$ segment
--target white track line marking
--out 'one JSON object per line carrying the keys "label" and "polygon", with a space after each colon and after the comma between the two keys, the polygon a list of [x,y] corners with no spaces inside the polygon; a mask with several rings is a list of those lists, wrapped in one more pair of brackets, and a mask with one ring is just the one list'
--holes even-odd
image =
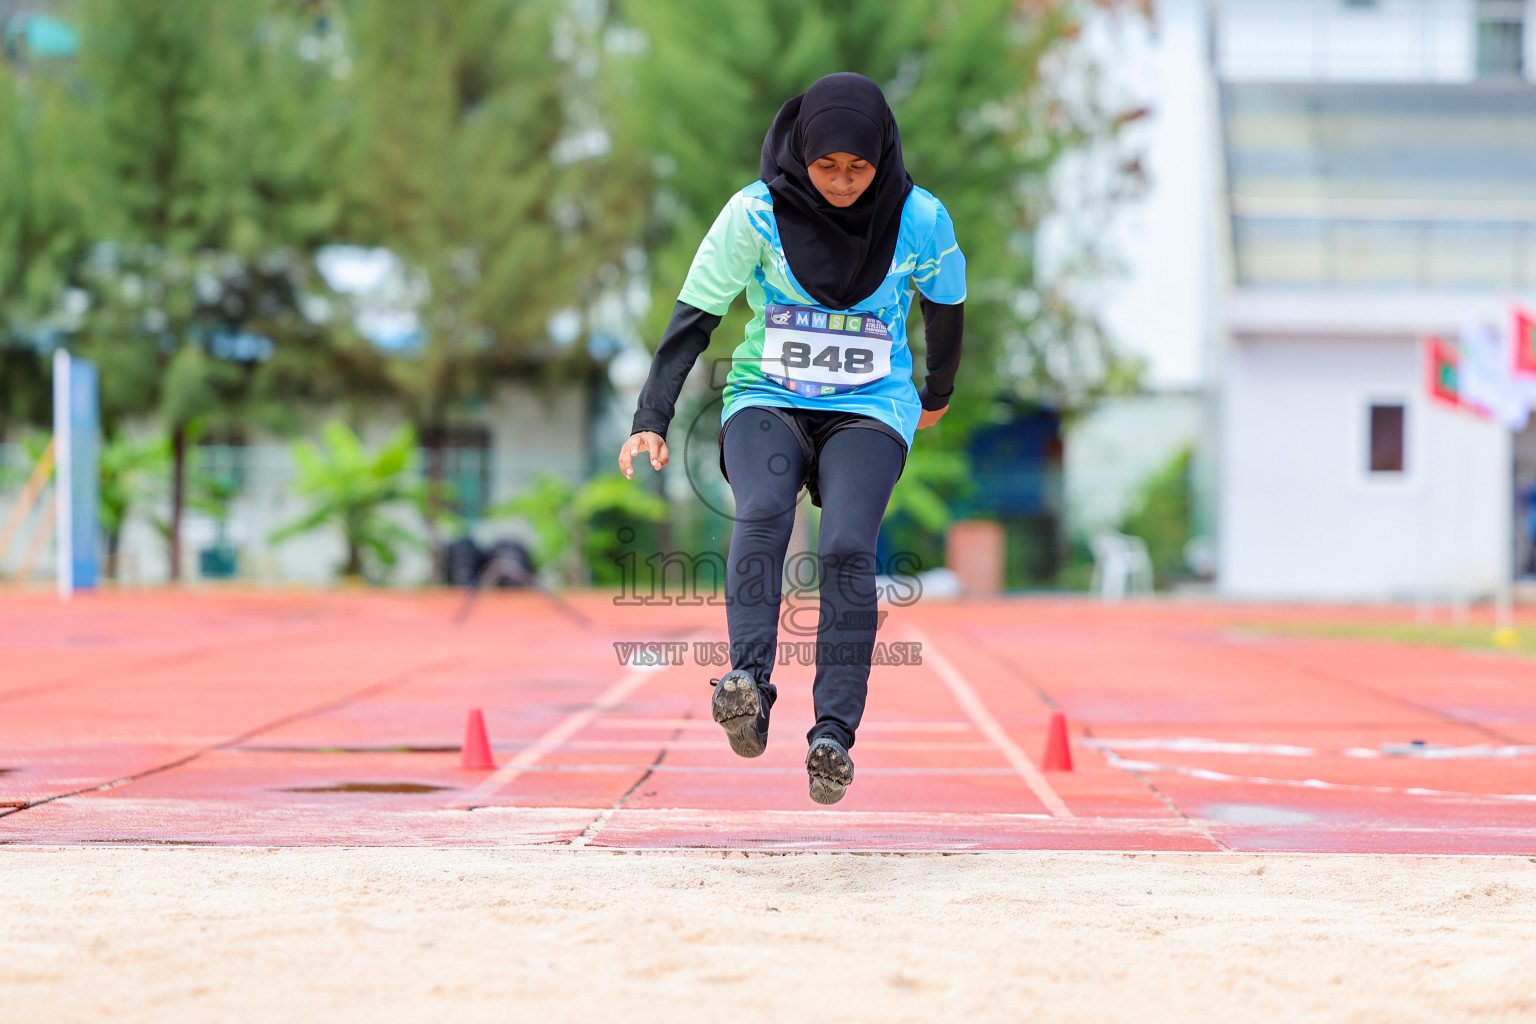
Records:
{"label": "white track line marking", "polygon": [[913,629],[910,634],[920,644],[924,663],[929,664],[945,683],[958,703],[979,729],[999,751],[1052,816],[1060,818],[1075,817],[1036,765],[1017,745],[985,706],[969,683],[920,631]]}
{"label": "white track line marking", "polygon": [[[607,718],[595,724],[597,729],[647,730],[671,729],[700,730],[714,732],[720,727],[710,719],[626,718]],[[969,732],[975,729],[974,723],[967,721],[904,722],[874,722],[864,721],[859,728],[860,735],[875,732]]]}
{"label": "white track line marking", "polygon": [[[990,751],[994,749],[991,744],[983,742],[910,742],[871,740],[859,740],[860,749],[904,750],[915,751]],[[565,745],[572,751],[602,751],[657,750],[657,742],[638,740],[572,740]],[[722,748],[719,739],[681,740],[668,745],[669,750],[718,751]],[[719,726],[711,720],[710,724],[718,730]]]}
{"label": "white track line marking", "polygon": [[1536,794],[1507,793],[1503,794],[1436,790],[1419,787],[1407,788],[1327,782],[1316,778],[1303,780],[1240,776],[1201,768],[1130,760],[1119,757],[1114,751],[1103,748],[1106,759],[1112,766],[1135,772],[1178,774],[1207,781],[1234,782],[1256,785],[1424,796],[1459,797],[1528,802],[1536,802]]}
{"label": "white track line marking", "polygon": [[[475,806],[481,801],[491,798],[549,753],[556,749],[599,717],[614,710],[629,696],[666,666],[643,666],[631,669],[590,704],[572,713],[496,770],[476,787],[452,802],[449,807],[459,809]],[[702,635],[702,631],[684,639],[689,642]]]}
{"label": "white track line marking", "polygon": [[1268,744],[1224,741],[1190,737],[1088,738],[1080,741],[1082,745],[1107,750],[1163,750],[1182,753],[1208,753],[1308,758],[1313,757],[1337,757],[1364,759],[1476,760],[1536,757],[1536,745],[1503,745],[1482,744],[1463,746],[1406,743],[1385,744],[1380,748],[1361,748],[1325,749],[1283,744]]}

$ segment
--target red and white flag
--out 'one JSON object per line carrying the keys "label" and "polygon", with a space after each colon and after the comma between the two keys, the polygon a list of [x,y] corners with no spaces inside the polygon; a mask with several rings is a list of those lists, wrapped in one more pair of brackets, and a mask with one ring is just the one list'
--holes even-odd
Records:
{"label": "red and white flag", "polygon": [[1510,367],[1512,374],[1518,377],[1536,380],[1536,318],[1516,304],[1513,308],[1513,334],[1511,340],[1511,356]]}
{"label": "red and white flag", "polygon": [[1425,337],[1424,346],[1426,364],[1428,393],[1433,398],[1454,406],[1461,406],[1459,372],[1460,354],[1457,346],[1435,336]]}
{"label": "red and white flag", "polygon": [[1529,418],[1532,388],[1526,381],[1516,379],[1510,371],[1506,351],[1506,338],[1494,326],[1483,322],[1468,322],[1460,332],[1459,392],[1462,402],[1484,415],[1491,416],[1513,431],[1523,430]]}

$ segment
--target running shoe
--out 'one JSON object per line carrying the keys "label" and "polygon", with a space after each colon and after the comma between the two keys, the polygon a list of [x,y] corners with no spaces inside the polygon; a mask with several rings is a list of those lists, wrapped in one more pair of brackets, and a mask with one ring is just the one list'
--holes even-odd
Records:
{"label": "running shoe", "polygon": [[846,747],[828,736],[820,736],[811,743],[806,759],[806,765],[809,777],[809,795],[815,802],[826,805],[834,804],[841,800],[854,777],[854,766]]}
{"label": "running shoe", "polygon": [[725,729],[733,752],[743,757],[758,757],[765,751],[768,733],[770,703],[764,696],[752,675],[744,670],[733,670],[711,684],[716,688],[712,698],[712,713],[714,720]]}

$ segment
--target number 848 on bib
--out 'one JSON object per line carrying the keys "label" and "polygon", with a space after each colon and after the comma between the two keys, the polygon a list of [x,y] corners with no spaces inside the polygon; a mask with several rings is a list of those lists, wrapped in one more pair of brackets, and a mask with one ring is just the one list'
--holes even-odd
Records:
{"label": "number 848 on bib", "polygon": [[878,318],[861,314],[834,314],[810,307],[770,304],[765,311],[765,337],[762,358],[763,375],[797,391],[813,394],[840,392],[879,380],[890,374],[891,340],[887,326]]}

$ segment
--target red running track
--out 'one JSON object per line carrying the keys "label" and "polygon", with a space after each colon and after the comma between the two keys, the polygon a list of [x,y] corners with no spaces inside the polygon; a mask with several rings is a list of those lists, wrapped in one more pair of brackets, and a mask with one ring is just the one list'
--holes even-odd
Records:
{"label": "red running track", "polygon": [[[692,663],[647,668],[621,664],[614,643],[725,640],[720,608],[617,608],[600,593],[570,597],[592,622],[584,627],[536,594],[491,594],[458,626],[456,594],[168,591],[87,595],[66,606],[41,593],[0,594],[0,843],[479,846],[583,846],[634,849],[1263,851],[1536,854],[1536,663],[1513,656],[1381,644],[1258,637],[1242,624],[1286,617],[1394,616],[1401,612],[1140,604],[1112,607],[1072,600],[929,601],[890,613],[880,639],[922,644],[922,664],[876,667],[850,794],[831,810],[809,802],[803,765],[811,667],[784,663],[768,752],[757,760],[736,759],[708,715],[709,677],[723,671]],[[457,752],[468,708],[483,707],[499,769],[462,771]],[[1076,771],[1045,773],[1037,769],[1053,707],[1069,715]]]}

